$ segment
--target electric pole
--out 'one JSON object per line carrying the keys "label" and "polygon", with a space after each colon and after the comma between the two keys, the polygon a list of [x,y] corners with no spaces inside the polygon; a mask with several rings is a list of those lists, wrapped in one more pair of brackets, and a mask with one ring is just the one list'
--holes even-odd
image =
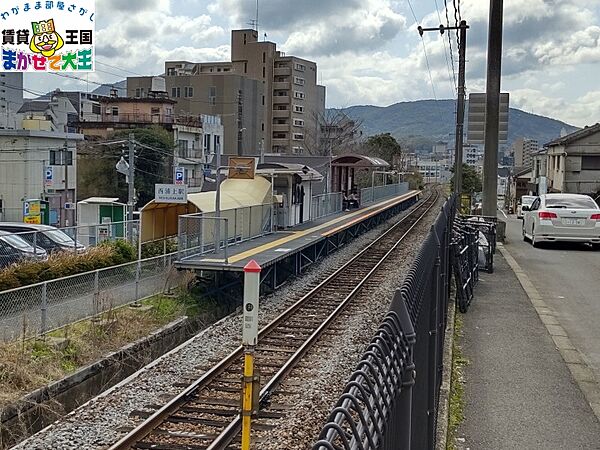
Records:
{"label": "electric pole", "polygon": [[135,189],[134,185],[135,171],[135,137],[133,133],[129,134],[128,144],[129,150],[128,161],[129,165],[128,170],[128,220],[133,222],[133,216],[135,201]]}
{"label": "electric pole", "polygon": [[426,28],[418,27],[419,34],[422,36],[424,31],[439,31],[441,35],[446,30],[459,30],[459,62],[458,85],[458,91],[456,115],[455,150],[454,192],[460,195],[462,191],[462,175],[463,143],[464,115],[465,107],[465,76],[466,54],[466,32],[469,27],[464,19],[458,27],[445,27],[441,25],[437,28]]}
{"label": "electric pole", "polygon": [[68,135],[67,137],[68,129],[65,133],[65,138],[63,154],[63,159],[64,173],[65,171],[64,178],[65,185],[64,190],[64,200],[63,204],[64,218],[64,226],[67,227],[70,225],[68,217],[68,213],[67,204],[69,201],[69,195],[68,162]]}
{"label": "electric pole", "polygon": [[483,180],[483,196],[482,215],[496,217],[497,203],[497,180],[499,133],[499,116],[502,48],[503,14],[503,0],[490,0],[487,66],[486,111]]}

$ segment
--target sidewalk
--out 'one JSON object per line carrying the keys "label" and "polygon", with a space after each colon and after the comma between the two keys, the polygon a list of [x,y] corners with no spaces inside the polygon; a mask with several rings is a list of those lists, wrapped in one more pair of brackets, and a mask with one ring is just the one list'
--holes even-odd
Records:
{"label": "sidewalk", "polygon": [[600,449],[600,423],[589,406],[514,273],[498,251],[495,258],[495,270],[493,274],[482,273],[475,294],[475,298],[467,314],[463,315],[464,322],[463,353],[469,363],[465,369],[465,421],[456,433],[461,441],[457,443],[460,449]]}

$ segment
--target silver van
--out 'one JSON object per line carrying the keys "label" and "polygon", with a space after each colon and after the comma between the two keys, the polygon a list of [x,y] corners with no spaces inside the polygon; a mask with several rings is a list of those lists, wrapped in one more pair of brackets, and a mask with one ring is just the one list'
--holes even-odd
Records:
{"label": "silver van", "polygon": [[46,260],[48,257],[47,251],[40,247],[34,249],[28,242],[17,235],[4,231],[0,231],[0,268],[2,268],[24,259]]}
{"label": "silver van", "polygon": [[0,222],[0,231],[5,231],[11,233],[18,233],[19,237],[25,240],[31,245],[35,247],[40,247],[50,253],[58,251],[74,251],[76,247],[77,253],[85,252],[86,247],[77,241],[77,243],[68,235],[60,229],[46,225],[30,224],[15,222]]}

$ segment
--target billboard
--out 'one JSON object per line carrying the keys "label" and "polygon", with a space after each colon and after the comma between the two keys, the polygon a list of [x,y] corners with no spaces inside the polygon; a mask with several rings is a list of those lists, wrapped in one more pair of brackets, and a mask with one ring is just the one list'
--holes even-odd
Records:
{"label": "billboard", "polygon": [[229,169],[228,178],[233,179],[254,179],[255,175],[255,171],[257,163],[257,159],[250,157],[230,157],[228,165]]}
{"label": "billboard", "polygon": [[51,0],[41,1],[5,0],[0,8],[0,28],[2,32],[2,61],[0,71],[9,72],[89,72],[94,70],[95,14],[95,0],[80,0],[73,2]]}
{"label": "billboard", "polygon": [[[485,144],[485,139],[486,102],[486,93],[469,93],[467,138],[467,143],[472,144]],[[499,143],[506,143],[508,138],[509,99],[509,93],[500,93],[500,100],[499,123]]]}

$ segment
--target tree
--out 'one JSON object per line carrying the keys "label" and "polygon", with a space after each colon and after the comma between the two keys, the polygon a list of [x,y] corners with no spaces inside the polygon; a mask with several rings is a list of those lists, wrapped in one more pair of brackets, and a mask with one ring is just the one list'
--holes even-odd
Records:
{"label": "tree", "polygon": [[[145,129],[122,130],[115,133],[110,140],[127,140],[130,133],[134,134],[135,140],[141,144],[136,147],[135,174],[135,184],[138,206],[143,206],[154,198],[154,185],[158,183],[169,183],[172,178],[172,161],[174,150],[174,142],[171,134],[159,126]],[[128,192],[125,176],[116,172],[115,166],[122,155],[127,159],[128,149],[126,143],[109,146],[105,146],[94,144],[83,146],[79,153],[78,168],[78,188],[81,198],[92,196],[106,196],[111,195],[118,196],[122,202],[127,202]]]}
{"label": "tree", "polygon": [[362,135],[361,127],[362,121],[353,120],[340,110],[332,109],[328,109],[323,113],[317,112],[313,112],[313,122],[317,128],[313,129],[306,128],[305,133],[305,150],[311,155],[322,156],[337,155],[354,151],[361,139]]}
{"label": "tree", "polygon": [[[472,167],[464,163],[463,162],[462,173],[462,192],[471,194],[482,191],[482,181],[481,177],[477,171]],[[454,175],[451,179],[451,185],[453,191],[454,189]],[[453,174],[455,171],[455,166],[450,169]]]}
{"label": "tree", "polygon": [[389,163],[396,165],[398,170],[404,170],[403,154],[401,145],[398,142],[390,133],[373,135],[368,138],[363,147],[364,151],[371,156],[375,156],[383,159]]}

